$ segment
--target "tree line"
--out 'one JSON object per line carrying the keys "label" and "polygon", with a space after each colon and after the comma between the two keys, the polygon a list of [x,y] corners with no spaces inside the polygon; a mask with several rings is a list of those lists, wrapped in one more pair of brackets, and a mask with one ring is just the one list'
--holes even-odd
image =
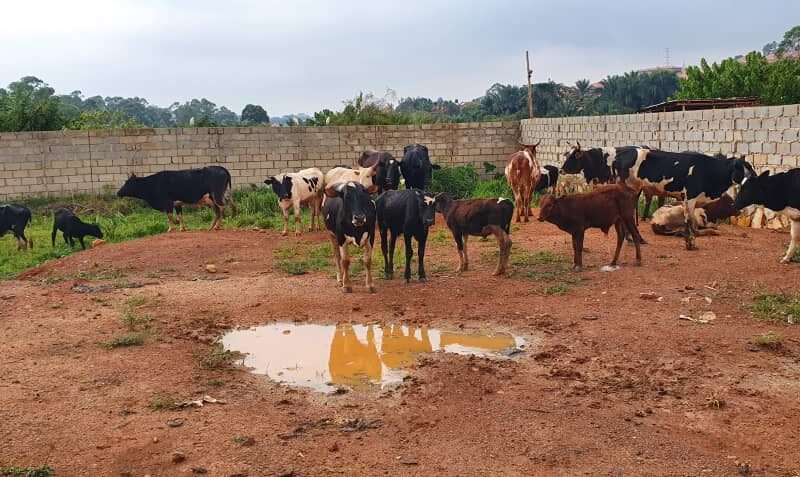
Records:
{"label": "tree line", "polygon": [[[140,97],[85,97],[80,91],[58,96],[52,87],[36,77],[27,76],[0,89],[0,131],[196,126],[256,125],[263,124],[300,125],[366,125],[515,120],[528,117],[527,86],[496,83],[480,97],[467,101],[418,97],[398,98],[392,89],[379,97],[370,93],[362,93],[345,103],[341,110],[324,109],[311,115],[290,115],[271,119],[263,106],[248,103],[240,114],[203,98],[159,107]],[[671,99],[698,99],[757,96],[764,105],[800,103],[800,25],[785,32],[782,40],[768,43],[762,50],[709,65],[704,58],[698,66],[688,66],[682,79],[671,69],[611,75],[594,85],[587,78],[568,85],[551,81],[533,84],[534,111],[536,117],[558,117],[584,115],[625,114]]]}

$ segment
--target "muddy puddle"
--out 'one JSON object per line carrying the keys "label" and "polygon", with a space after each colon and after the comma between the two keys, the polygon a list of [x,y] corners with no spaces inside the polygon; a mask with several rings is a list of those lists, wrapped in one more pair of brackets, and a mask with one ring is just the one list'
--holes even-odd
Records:
{"label": "muddy puddle", "polygon": [[503,332],[454,332],[422,327],[338,324],[330,325],[278,323],[229,332],[221,339],[225,349],[245,353],[243,364],[257,374],[261,374],[286,385],[308,387],[318,391],[331,392],[342,385],[359,390],[380,389],[399,383],[408,373],[408,368],[414,365],[418,354],[430,352],[442,352],[481,356],[510,356],[526,346],[522,338]]}

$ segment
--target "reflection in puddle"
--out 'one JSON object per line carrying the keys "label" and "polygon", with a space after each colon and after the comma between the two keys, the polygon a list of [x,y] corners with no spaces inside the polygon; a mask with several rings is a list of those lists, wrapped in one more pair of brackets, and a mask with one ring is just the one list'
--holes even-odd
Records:
{"label": "reflection in puddle", "polygon": [[276,381],[291,385],[310,387],[316,390],[328,392],[341,385],[359,389],[379,388],[400,382],[406,374],[406,369],[414,364],[416,355],[427,352],[440,351],[465,355],[496,356],[507,350],[523,346],[525,340],[507,333],[467,333],[442,331],[425,327],[389,326],[340,324],[328,325],[278,323],[229,332],[221,339],[225,349],[245,353],[244,364],[258,374],[264,374]]}

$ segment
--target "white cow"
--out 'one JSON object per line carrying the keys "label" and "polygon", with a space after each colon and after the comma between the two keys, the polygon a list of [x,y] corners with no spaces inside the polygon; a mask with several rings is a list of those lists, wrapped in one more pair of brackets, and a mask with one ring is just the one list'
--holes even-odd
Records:
{"label": "white cow", "polygon": [[301,205],[308,205],[312,214],[309,232],[320,229],[319,218],[323,199],[324,179],[322,172],[316,168],[309,168],[293,173],[285,173],[270,177],[263,182],[267,185],[271,185],[272,189],[278,197],[278,203],[283,212],[284,224],[282,235],[288,235],[289,207],[293,208],[295,223],[295,235],[301,235],[301,224],[300,211]]}
{"label": "white cow", "polygon": [[374,179],[378,165],[377,161],[372,167],[363,167],[357,166],[353,169],[345,167],[337,167],[333,168],[326,173],[324,182],[327,187],[337,183],[346,182],[356,182],[368,189],[375,187]]}

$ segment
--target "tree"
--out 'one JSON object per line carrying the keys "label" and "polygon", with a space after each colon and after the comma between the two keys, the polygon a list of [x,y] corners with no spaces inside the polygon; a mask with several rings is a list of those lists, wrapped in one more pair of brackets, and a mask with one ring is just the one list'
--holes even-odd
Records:
{"label": "tree", "polygon": [[783,39],[779,44],[775,52],[778,56],[782,56],[790,52],[795,52],[800,50],[800,25],[798,25],[785,32]]}
{"label": "tree", "polygon": [[776,41],[772,41],[772,42],[765,44],[762,48],[762,54],[766,56],[770,55],[771,54],[775,54],[778,47],[778,42]]}
{"label": "tree", "polygon": [[7,90],[0,88],[0,131],[33,131],[56,130],[61,129],[65,123],[65,119],[60,109],[58,97],[54,96],[54,89],[36,77],[26,76],[17,81],[10,83]]}
{"label": "tree", "polygon": [[261,105],[247,104],[242,111],[241,116],[241,121],[246,124],[269,124],[270,119],[265,109]]}
{"label": "tree", "polygon": [[96,129],[131,129],[145,127],[134,119],[126,116],[120,111],[101,110],[101,111],[82,111],[79,116],[70,122],[69,127],[71,129],[85,130]]}

